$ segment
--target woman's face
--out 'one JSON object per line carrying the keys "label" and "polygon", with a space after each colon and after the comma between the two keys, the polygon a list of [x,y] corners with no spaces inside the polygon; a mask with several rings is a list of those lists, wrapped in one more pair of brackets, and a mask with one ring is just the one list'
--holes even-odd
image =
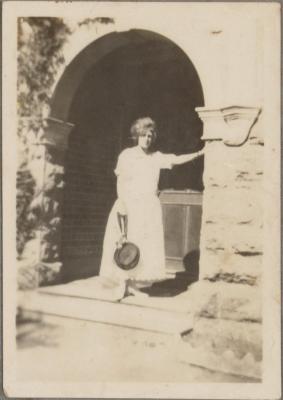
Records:
{"label": "woman's face", "polygon": [[151,130],[147,130],[145,131],[139,135],[138,140],[138,145],[144,150],[148,150],[151,146],[153,142],[153,133]]}

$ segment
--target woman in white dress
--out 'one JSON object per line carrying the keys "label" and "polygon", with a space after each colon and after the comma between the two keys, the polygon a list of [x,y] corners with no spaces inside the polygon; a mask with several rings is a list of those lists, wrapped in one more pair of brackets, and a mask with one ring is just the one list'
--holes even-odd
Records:
{"label": "woman in white dress", "polygon": [[[145,117],[135,121],[131,128],[131,135],[138,145],[123,150],[119,156],[115,172],[117,179],[117,198],[110,213],[107,223],[103,246],[103,253],[99,275],[126,284],[126,294],[140,294],[139,285],[147,284],[166,279],[165,262],[164,237],[161,206],[158,196],[158,182],[161,169],[170,169],[175,165],[179,165],[190,161],[202,155],[204,151],[199,151],[195,153],[182,155],[166,154],[151,149],[156,137],[155,123],[151,118]],[[138,265],[132,270],[124,271],[117,266],[114,260],[114,253],[117,246],[121,246],[127,240],[136,244],[140,250],[140,257]],[[127,227],[119,225],[118,215],[127,216]]]}

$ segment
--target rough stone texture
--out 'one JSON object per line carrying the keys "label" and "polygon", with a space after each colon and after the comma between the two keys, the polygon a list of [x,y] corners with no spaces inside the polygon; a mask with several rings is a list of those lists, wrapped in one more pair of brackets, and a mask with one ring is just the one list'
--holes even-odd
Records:
{"label": "rough stone texture", "polygon": [[206,150],[204,180],[205,190],[203,204],[203,222],[201,236],[201,277],[211,278],[212,280],[221,279],[229,281],[229,274],[231,282],[245,282],[249,284],[256,284],[261,273],[263,222],[262,195],[263,161],[263,145],[253,139],[243,146],[239,147],[227,147],[220,141],[210,141],[206,143]]}
{"label": "rough stone texture", "polygon": [[263,142],[259,129],[243,146],[235,147],[226,146],[222,141],[206,141],[206,151],[204,175],[203,220],[201,233],[200,280],[187,291],[188,301],[193,304],[196,320],[193,331],[184,338],[190,345],[185,358],[205,367],[213,367],[234,373],[261,378],[262,342],[261,332],[262,312],[261,300],[262,296],[260,283],[262,271],[263,233],[262,183],[263,179]]}
{"label": "rough stone texture", "polygon": [[262,348],[261,344],[262,332],[262,325],[258,323],[253,323],[247,324],[242,322],[217,319],[200,318],[195,324],[192,333],[185,336],[184,340],[190,343],[192,347],[196,348],[200,346],[219,355],[223,354],[225,351],[229,350],[233,353],[235,357],[239,359],[243,358],[246,354],[251,353],[256,362],[262,360]]}
{"label": "rough stone texture", "polygon": [[200,365],[204,367],[248,377],[261,378],[261,371],[262,349],[261,343],[262,329],[262,325],[258,323],[252,323],[248,324],[234,321],[228,321],[217,319],[200,318],[196,323],[192,332],[183,337],[184,342],[179,345],[178,358],[185,362]]}
{"label": "rough stone texture", "polygon": [[211,282],[203,280],[192,285],[187,292],[187,299],[192,305],[194,313],[196,317],[217,318],[245,322],[261,322],[262,318],[261,291],[261,288],[256,286],[251,286],[244,284],[229,283],[221,281],[215,282]]}
{"label": "rough stone texture", "polygon": [[262,255],[257,255],[245,256],[233,253],[226,250],[215,250],[211,251],[207,250],[205,257],[205,271],[202,271],[202,278],[211,280],[212,281],[223,280],[227,282],[242,283],[250,285],[259,284],[261,280],[262,266]]}

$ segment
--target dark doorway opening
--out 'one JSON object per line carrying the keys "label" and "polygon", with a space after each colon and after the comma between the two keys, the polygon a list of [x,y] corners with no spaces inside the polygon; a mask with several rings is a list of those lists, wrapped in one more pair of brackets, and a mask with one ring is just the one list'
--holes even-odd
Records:
{"label": "dark doorway opening", "polygon": [[[129,135],[130,124],[138,117],[150,116],[156,121],[159,133],[156,147],[163,152],[179,154],[199,150],[201,146],[202,124],[194,109],[204,104],[200,81],[193,65],[183,51],[170,41],[157,35],[146,33],[144,37],[140,31],[131,31],[126,33],[128,39],[126,44],[110,52],[87,70],[75,94],[69,111],[68,120],[75,125],[70,137],[66,161],[66,183],[63,208],[63,232],[62,243],[63,271],[65,280],[69,280],[97,275],[99,271],[103,237],[108,215],[116,196],[116,180],[113,172],[119,152],[124,148],[132,145]],[[161,174],[160,189],[171,189],[183,191],[188,189],[202,191],[203,159],[194,162]]]}

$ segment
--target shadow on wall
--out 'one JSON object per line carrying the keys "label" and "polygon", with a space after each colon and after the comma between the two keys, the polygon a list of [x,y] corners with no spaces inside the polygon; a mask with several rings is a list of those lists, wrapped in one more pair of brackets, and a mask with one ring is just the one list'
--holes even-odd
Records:
{"label": "shadow on wall", "polygon": [[198,280],[199,274],[199,267],[200,251],[198,250],[193,250],[186,255],[183,260],[184,265],[186,272],[186,274],[190,276],[190,280],[189,284],[194,282]]}

